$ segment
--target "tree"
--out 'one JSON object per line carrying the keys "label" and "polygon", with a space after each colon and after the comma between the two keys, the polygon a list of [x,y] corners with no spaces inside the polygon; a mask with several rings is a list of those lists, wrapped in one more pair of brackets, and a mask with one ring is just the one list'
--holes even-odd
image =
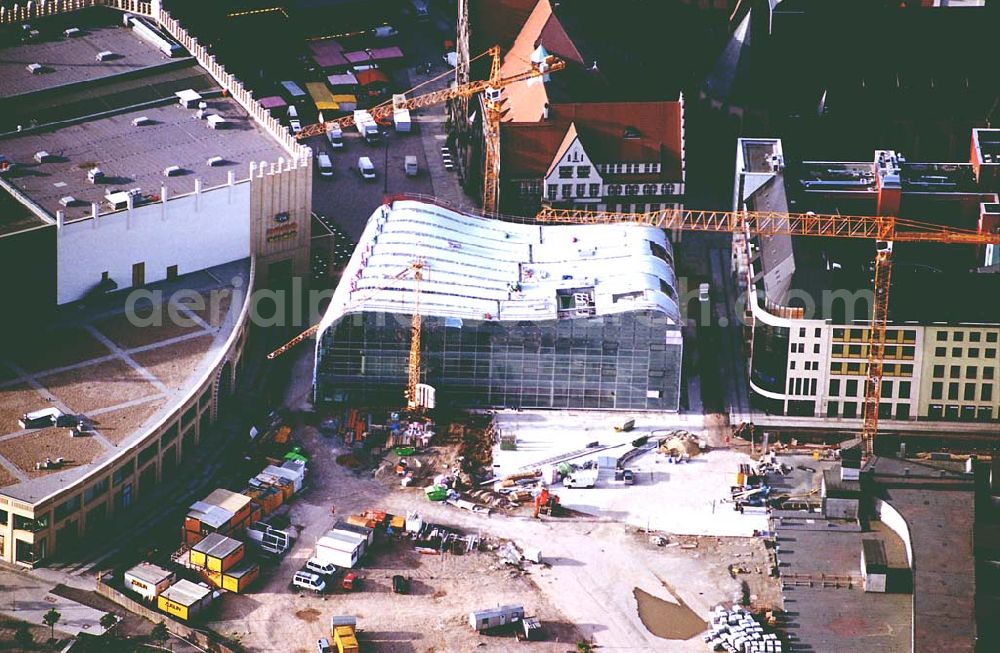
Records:
{"label": "tree", "polygon": [[118,616],[113,613],[106,613],[100,618],[99,622],[101,626],[105,630],[105,634],[112,636],[115,634],[115,626],[118,624],[119,620]]}
{"label": "tree", "polygon": [[149,636],[152,641],[157,644],[162,646],[162,644],[168,640],[170,636],[168,631],[164,622],[161,621],[154,625]]}
{"label": "tree", "polygon": [[27,623],[19,623],[17,626],[13,636],[16,643],[22,648],[29,648],[34,642],[34,638]]}
{"label": "tree", "polygon": [[50,626],[50,639],[54,639],[54,626],[58,623],[61,618],[61,613],[53,608],[44,614],[42,620],[44,624]]}

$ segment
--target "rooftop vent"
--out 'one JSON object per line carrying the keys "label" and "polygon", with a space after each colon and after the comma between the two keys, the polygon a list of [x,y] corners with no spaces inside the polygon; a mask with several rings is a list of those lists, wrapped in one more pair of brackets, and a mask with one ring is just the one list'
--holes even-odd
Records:
{"label": "rooftop vent", "polygon": [[93,167],[88,172],[88,181],[91,183],[98,183],[98,181],[103,180],[105,176],[104,172],[98,167]]}
{"label": "rooftop vent", "polygon": [[167,167],[163,170],[163,175],[167,177],[175,176],[181,174],[181,167],[174,165]]}
{"label": "rooftop vent", "polygon": [[207,166],[213,167],[223,165],[224,161],[223,157],[219,156],[214,156],[209,158],[206,162]]}
{"label": "rooftop vent", "polygon": [[67,207],[74,205],[77,201],[75,197],[71,196],[65,196],[60,198],[59,202],[62,206]]}
{"label": "rooftop vent", "polygon": [[115,58],[117,56],[111,51],[100,51],[96,56],[96,62],[102,62],[107,61]]}
{"label": "rooftop vent", "polygon": [[218,129],[225,128],[227,124],[226,119],[221,116],[216,114],[212,114],[207,117],[207,121],[210,128],[214,129]]}
{"label": "rooftop vent", "polygon": [[38,151],[34,154],[34,160],[39,163],[43,163],[52,158],[50,154],[46,151],[42,150]]}
{"label": "rooftop vent", "polygon": [[64,36],[68,38],[72,38],[77,37],[82,35],[81,29],[73,27],[64,30]]}
{"label": "rooftop vent", "polygon": [[38,63],[27,64],[26,69],[32,74],[40,74],[44,72],[45,68],[42,64]]}
{"label": "rooftop vent", "polygon": [[153,122],[146,116],[141,116],[135,118],[131,121],[133,126],[143,126],[151,124]]}

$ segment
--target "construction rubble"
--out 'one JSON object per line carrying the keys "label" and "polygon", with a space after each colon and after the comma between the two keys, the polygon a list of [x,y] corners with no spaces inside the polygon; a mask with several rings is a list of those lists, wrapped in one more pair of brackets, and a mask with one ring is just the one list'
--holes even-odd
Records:
{"label": "construction rubble", "polygon": [[713,611],[710,628],[704,639],[713,651],[726,651],[730,653],[782,653],[782,643],[774,633],[766,632],[764,626],[758,622],[755,616],[740,606],[735,605],[729,610],[719,606]]}

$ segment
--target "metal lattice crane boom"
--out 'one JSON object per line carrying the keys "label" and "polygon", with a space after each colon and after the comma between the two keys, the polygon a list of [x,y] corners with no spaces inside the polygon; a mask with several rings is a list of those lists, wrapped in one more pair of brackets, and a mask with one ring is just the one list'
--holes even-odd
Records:
{"label": "metal lattice crane boom", "polygon": [[879,414],[892,268],[892,242],[928,242],[977,245],[1000,244],[1000,234],[948,228],[937,225],[887,216],[876,217],[744,211],[738,212],[668,209],[646,213],[595,212],[578,209],[543,208],[536,216],[539,222],[577,224],[633,223],[679,230],[740,233],[750,236],[766,236],[781,235],[871,239],[878,241],[875,263],[873,313],[868,335],[868,355],[861,439],[863,455],[867,459],[874,454],[874,440],[878,432]]}

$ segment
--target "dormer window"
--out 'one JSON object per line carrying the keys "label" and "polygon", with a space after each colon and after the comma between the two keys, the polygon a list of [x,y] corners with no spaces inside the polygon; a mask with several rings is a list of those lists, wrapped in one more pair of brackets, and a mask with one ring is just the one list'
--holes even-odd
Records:
{"label": "dormer window", "polygon": [[641,136],[641,132],[636,128],[631,126],[627,126],[624,128],[623,137],[624,139],[629,140],[639,139]]}

